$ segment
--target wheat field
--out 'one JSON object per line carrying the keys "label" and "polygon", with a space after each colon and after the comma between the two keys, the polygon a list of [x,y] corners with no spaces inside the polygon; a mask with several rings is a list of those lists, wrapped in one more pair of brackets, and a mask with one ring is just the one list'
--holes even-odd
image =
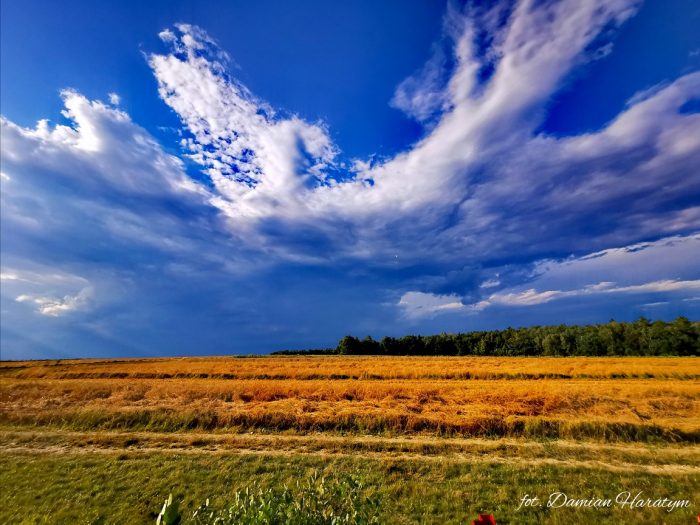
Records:
{"label": "wheat field", "polygon": [[700,379],[700,366],[695,358],[663,357],[426,357],[333,356],[262,356],[258,357],[197,357],[114,360],[101,359],[22,361],[0,362],[0,378],[52,378],[56,379],[81,378],[134,378],[157,379],[187,378],[212,379],[421,379],[466,379],[523,378],[533,379],[556,378],[645,378]]}
{"label": "wheat field", "polygon": [[325,357],[203,358],[118,361],[14,362],[0,365],[0,420],[10,424],[54,425],[83,430],[102,428],[175,430],[214,429],[424,433],[470,436],[530,436],[646,440],[652,437],[673,441],[696,441],[700,435],[700,385],[696,358],[475,358]]}
{"label": "wheat field", "polygon": [[[58,511],[59,522],[87,522],[116,511],[94,498],[126,498],[113,523],[149,523],[150,509],[187,479],[188,491],[181,491],[182,504],[193,509],[220,488],[222,471],[231,490],[257,478],[273,488],[313,469],[332,477],[341,472],[362,477],[370,493],[384,498],[382,523],[463,523],[485,505],[498,505],[502,516],[514,515],[513,501],[529,490],[597,490],[641,483],[645,488],[698,499],[700,495],[700,373],[698,358],[541,358],[275,356],[149,359],[0,362],[0,485],[0,522],[40,522],[44,514]],[[547,515],[532,509],[518,515],[521,523],[570,523],[602,514],[572,514],[573,509]],[[646,509],[637,514],[641,522],[684,523],[685,514]],[[619,521],[631,517],[618,509],[604,515]],[[83,508],[68,503],[75,494],[81,495]],[[40,505],[26,494],[43,494]],[[101,479],[97,486],[85,480]],[[480,485],[470,485],[475,475]]]}

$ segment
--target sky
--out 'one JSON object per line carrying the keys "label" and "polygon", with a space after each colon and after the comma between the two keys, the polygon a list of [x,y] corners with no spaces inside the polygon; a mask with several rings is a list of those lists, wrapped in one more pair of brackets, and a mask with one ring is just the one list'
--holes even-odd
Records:
{"label": "sky", "polygon": [[382,337],[538,325],[700,317],[700,31],[700,5],[697,1],[577,0],[357,2],[76,1],[0,0],[0,359],[181,355],[224,355],[334,346],[342,335]]}

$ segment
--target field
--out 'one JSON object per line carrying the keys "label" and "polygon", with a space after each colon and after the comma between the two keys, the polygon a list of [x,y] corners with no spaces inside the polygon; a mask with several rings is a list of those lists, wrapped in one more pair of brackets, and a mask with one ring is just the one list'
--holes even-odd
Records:
{"label": "field", "polygon": [[[380,523],[465,523],[481,512],[493,513],[499,523],[585,523],[603,519],[627,523],[690,523],[700,511],[700,371],[697,358],[529,358],[284,356],[276,357],[0,362],[0,523],[152,523],[169,492],[181,500],[184,518],[208,498],[224,506],[233,493],[257,481],[260,487],[278,487],[317,473],[332,479],[348,475],[361,481],[363,493],[378,498]],[[572,498],[612,498],[624,490],[647,497],[689,500],[688,506],[671,510],[650,506],[631,509],[615,505],[608,508],[518,507],[526,493],[546,501],[551,492],[564,492]]]}

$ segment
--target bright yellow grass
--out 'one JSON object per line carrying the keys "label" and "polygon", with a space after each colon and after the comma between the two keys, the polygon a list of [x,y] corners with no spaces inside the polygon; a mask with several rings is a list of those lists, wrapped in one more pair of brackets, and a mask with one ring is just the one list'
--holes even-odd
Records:
{"label": "bright yellow grass", "polygon": [[498,430],[500,422],[543,420],[573,424],[654,426],[671,431],[700,432],[700,386],[697,358],[479,358],[275,357],[271,358],[198,358],[145,360],[0,363],[0,415],[7,422],[55,422],[88,424],[85,414],[98,415],[94,423],[111,416],[142,412],[165,414],[177,420],[180,414],[197,414],[194,425],[205,419],[214,427],[232,424],[261,428],[380,430],[436,432],[445,429],[476,433],[485,423]]}
{"label": "bright yellow grass", "polygon": [[226,374],[239,378],[277,377],[295,379],[347,377],[352,378],[391,379],[415,379],[426,378],[462,379],[466,375],[478,378],[531,375],[546,376],[555,374],[575,377],[596,377],[603,378],[626,377],[641,378],[648,377],[689,378],[700,379],[700,362],[699,358],[654,357],[629,358],[623,357],[606,358],[586,357],[455,357],[285,356],[279,357],[242,358],[221,357],[117,360],[76,360],[0,362],[0,377],[44,378],[61,378],[98,376],[107,377],[114,374],[125,374],[131,377],[141,375],[157,377],[167,375],[213,376]]}

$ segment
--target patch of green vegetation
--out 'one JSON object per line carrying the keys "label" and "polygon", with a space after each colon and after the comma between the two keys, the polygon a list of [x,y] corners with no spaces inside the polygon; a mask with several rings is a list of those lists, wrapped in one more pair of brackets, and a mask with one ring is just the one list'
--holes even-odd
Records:
{"label": "patch of green vegetation", "polygon": [[256,481],[244,489],[237,491],[222,508],[213,507],[208,500],[192,514],[192,521],[198,525],[279,525],[379,525],[379,498],[363,495],[363,484],[354,476],[344,476],[340,478],[326,478],[315,471],[307,479],[297,480],[295,484],[264,488]]}
{"label": "patch of green vegetation", "polygon": [[[171,493],[178,502],[184,523],[193,523],[193,512],[208,499],[211,509],[225,509],[231,506],[237,492],[249,487],[261,493],[280,494],[283,488],[317,475],[334,481],[349,477],[361,484],[360,496],[381,501],[377,517],[380,523],[399,524],[418,523],[467,524],[481,512],[493,513],[498,523],[535,523],[568,524],[605,522],[616,523],[689,523],[700,510],[700,479],[694,474],[657,475],[638,471],[620,472],[534,463],[526,466],[503,463],[460,463],[445,461],[378,460],[355,457],[337,457],[252,454],[171,454],[126,452],[119,454],[89,453],[33,454],[5,453],[0,456],[0,523],[154,523],[165,499]],[[661,508],[570,508],[548,509],[544,506],[516,510],[525,493],[546,501],[549,494],[559,491],[578,498],[602,497],[613,498],[621,491],[643,492],[646,497],[665,497],[690,500],[692,506],[668,512]]]}

